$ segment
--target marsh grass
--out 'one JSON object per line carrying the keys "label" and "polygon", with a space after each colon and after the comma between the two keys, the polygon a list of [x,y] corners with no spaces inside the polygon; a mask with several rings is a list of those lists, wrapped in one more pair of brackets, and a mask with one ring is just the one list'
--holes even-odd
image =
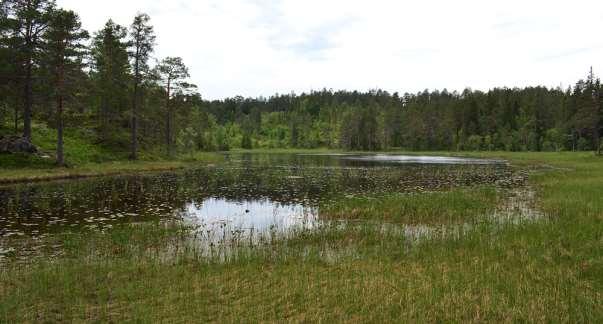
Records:
{"label": "marsh grass", "polygon": [[321,216],[331,219],[359,219],[384,221],[405,224],[422,224],[426,225],[441,224],[448,224],[473,223],[478,217],[482,217],[498,205],[502,195],[493,186],[467,189],[453,189],[448,191],[434,192],[404,193],[391,193],[375,196],[352,196],[344,197],[326,205],[321,208]]}
{"label": "marsh grass", "polygon": [[[0,273],[0,322],[122,322],[126,321],[149,322],[253,322],[276,321],[316,322],[320,321],[379,322],[603,322],[602,297],[603,161],[594,157],[545,154],[525,156],[511,154],[507,157],[524,165],[544,164],[552,166],[548,171],[535,173],[530,180],[537,193],[537,207],[547,215],[546,221],[538,219],[517,224],[488,221],[476,222],[464,235],[440,237],[413,242],[403,232],[379,225],[378,221],[342,225],[338,221],[314,231],[300,231],[289,237],[269,239],[262,245],[242,245],[227,259],[202,256],[187,244],[187,228],[153,224],[119,227],[105,233],[70,233],[58,238],[65,247],[65,255],[57,259],[6,267]],[[493,189],[479,188],[455,192],[427,194],[429,198],[410,199],[406,196],[386,195],[375,200],[342,200],[339,209],[354,208],[364,211],[354,218],[381,220],[413,221],[413,214],[427,222],[463,222],[484,210],[489,210],[497,199]],[[429,207],[429,201],[446,205],[445,217],[438,218],[439,207]],[[405,217],[395,218],[401,213],[388,212],[389,208],[404,212]],[[182,248],[173,248],[180,241]]]}
{"label": "marsh grass", "polygon": [[293,240],[283,240],[259,247],[242,247],[227,261],[196,257],[191,250],[175,252],[168,258],[152,251],[165,241],[147,237],[150,233],[157,234],[157,229],[136,229],[132,232],[94,237],[84,243],[104,252],[92,258],[75,248],[73,255],[54,262],[41,263],[10,273],[3,273],[0,314],[5,321],[144,321],[173,320],[177,321],[298,320],[314,321],[325,320],[349,321],[358,320],[390,321],[399,320],[422,321],[595,321],[600,315],[597,291],[572,268],[565,256],[541,254],[545,249],[528,245],[525,240],[544,237],[541,225],[533,224],[520,230],[514,226],[495,229],[484,224],[462,239],[427,240],[414,247],[402,238],[368,226],[312,232]]}

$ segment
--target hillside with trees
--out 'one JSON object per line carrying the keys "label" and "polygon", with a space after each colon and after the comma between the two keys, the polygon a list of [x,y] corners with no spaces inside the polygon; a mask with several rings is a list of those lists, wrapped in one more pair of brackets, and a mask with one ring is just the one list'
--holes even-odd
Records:
{"label": "hillside with trees", "polygon": [[523,88],[497,88],[485,91],[467,89],[463,91],[428,90],[418,93],[390,93],[381,89],[366,92],[323,90],[297,94],[277,94],[268,98],[250,98],[236,97],[210,101],[204,100],[199,89],[188,81],[189,73],[184,61],[177,56],[162,58],[153,57],[156,40],[151,17],[142,13],[134,17],[130,26],[121,26],[110,19],[100,31],[83,31],[78,13],[60,8],[52,0],[2,0],[0,11],[0,136],[21,136],[36,143],[36,127],[55,131],[57,164],[63,165],[63,132],[69,132],[93,145],[126,158],[137,159],[141,151],[170,156],[183,152],[228,150],[234,148],[326,148],[371,151],[393,149],[420,150],[481,150],[530,151],[601,150],[602,113],[601,83],[592,71],[569,89],[552,89],[539,86]]}

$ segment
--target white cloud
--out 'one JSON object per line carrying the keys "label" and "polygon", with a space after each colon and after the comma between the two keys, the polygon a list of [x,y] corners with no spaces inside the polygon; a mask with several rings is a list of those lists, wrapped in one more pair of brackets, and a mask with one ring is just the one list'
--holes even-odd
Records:
{"label": "white cloud", "polygon": [[379,87],[390,91],[414,92],[429,88],[459,90],[468,87],[485,90],[494,86],[568,85],[585,75],[590,65],[603,74],[603,2],[593,0],[557,1],[532,0],[482,1],[462,0],[456,1],[416,0],[412,1],[298,0],[154,0],[104,0],[59,0],[59,5],[79,12],[87,30],[97,31],[109,17],[121,24],[128,25],[137,11],[150,13],[158,36],[157,57],[181,56],[191,69],[192,78],[205,98],[218,98],[237,95],[254,96],[324,88],[363,90]]}

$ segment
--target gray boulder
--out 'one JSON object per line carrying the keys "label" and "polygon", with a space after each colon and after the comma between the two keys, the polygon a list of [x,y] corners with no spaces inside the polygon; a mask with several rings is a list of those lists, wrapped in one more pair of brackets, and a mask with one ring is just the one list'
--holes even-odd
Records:
{"label": "gray boulder", "polygon": [[0,154],[19,153],[26,153],[33,154],[38,153],[38,148],[25,138],[17,136],[6,136],[4,137],[0,137]]}

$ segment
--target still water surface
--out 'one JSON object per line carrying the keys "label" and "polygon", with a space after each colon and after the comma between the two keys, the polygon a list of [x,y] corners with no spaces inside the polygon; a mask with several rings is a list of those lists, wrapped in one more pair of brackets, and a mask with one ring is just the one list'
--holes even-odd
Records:
{"label": "still water surface", "polygon": [[42,237],[69,230],[102,230],[119,224],[155,221],[176,220],[195,224],[208,231],[233,233],[279,231],[300,227],[312,227],[320,223],[319,205],[337,197],[382,192],[409,192],[439,190],[455,187],[492,183],[510,177],[511,171],[503,161],[450,158],[379,155],[304,155],[282,154],[226,154],[226,162],[217,166],[200,167],[194,170],[22,185],[0,186],[0,241],[21,237]]}

